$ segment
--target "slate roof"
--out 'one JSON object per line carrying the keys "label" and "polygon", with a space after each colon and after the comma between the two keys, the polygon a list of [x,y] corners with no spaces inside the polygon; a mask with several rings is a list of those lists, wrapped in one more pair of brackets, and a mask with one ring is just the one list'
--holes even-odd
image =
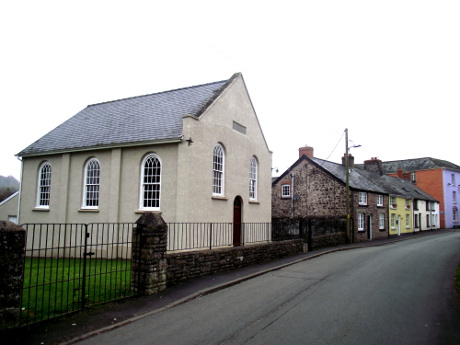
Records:
{"label": "slate roof", "polygon": [[424,170],[429,170],[434,169],[443,168],[451,170],[460,171],[460,166],[447,161],[429,157],[422,158],[410,159],[382,162],[382,165],[384,173],[396,173],[399,168],[406,172],[410,172]]}
{"label": "slate roof", "polygon": [[[349,176],[349,182],[350,188],[363,191],[382,193],[386,194],[386,190],[381,186],[374,181],[376,176],[372,172],[351,168]],[[317,158],[311,158],[314,162],[344,183],[346,183],[346,171],[345,166],[335,163]],[[381,176],[377,174],[378,178]]]}
{"label": "slate roof", "polygon": [[152,94],[107,102],[88,106],[72,117],[17,154],[20,157],[79,150],[88,149],[150,143],[172,140],[180,140],[182,135],[182,116],[189,115],[199,117],[207,108],[239,74],[239,72],[227,80]]}
{"label": "slate roof", "polygon": [[[362,191],[385,194],[423,200],[436,201],[433,197],[423,191],[409,181],[386,175],[381,175],[377,172],[373,172],[357,168],[350,168],[349,183],[350,188],[358,191]],[[341,164],[336,163],[317,158],[309,158],[306,156],[302,156],[287,170],[272,183],[275,184],[285,176],[297,165],[304,159],[310,160],[316,164],[322,169],[340,181],[345,185],[346,181],[346,168]]]}

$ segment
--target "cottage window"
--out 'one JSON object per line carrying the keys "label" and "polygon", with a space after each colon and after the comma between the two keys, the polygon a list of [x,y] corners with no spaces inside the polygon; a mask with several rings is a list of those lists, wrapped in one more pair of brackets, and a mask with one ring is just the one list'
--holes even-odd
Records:
{"label": "cottage window", "polygon": [[360,192],[359,195],[359,204],[362,205],[367,205],[367,193],[365,192]]}
{"label": "cottage window", "polygon": [[281,188],[282,194],[282,196],[283,198],[290,197],[290,185],[288,184],[283,184]]}
{"label": "cottage window", "polygon": [[390,199],[390,206],[391,208],[395,208],[397,207],[396,198],[393,196],[391,196]]}
{"label": "cottage window", "polygon": [[51,175],[51,166],[48,162],[44,162],[41,166],[39,170],[38,182],[37,203],[37,208],[49,208],[50,204],[50,197]]}
{"label": "cottage window", "polygon": [[84,187],[83,203],[82,207],[85,208],[97,209],[99,205],[99,200],[100,178],[100,165],[97,159],[92,158],[88,161],[85,168]]}
{"label": "cottage window", "polygon": [[214,147],[213,156],[213,195],[218,196],[224,196],[224,176],[225,160],[225,156],[223,147],[219,143]]}
{"label": "cottage window", "polygon": [[392,229],[396,228],[396,216],[393,212],[391,215],[391,228],[394,228]]}
{"label": "cottage window", "polygon": [[383,195],[377,195],[377,206],[382,207],[383,207],[383,199],[384,201]]}
{"label": "cottage window", "polygon": [[379,229],[381,230],[385,229],[385,215],[384,213],[380,213],[379,216]]}
{"label": "cottage window", "polygon": [[250,200],[257,200],[257,178],[258,168],[257,161],[255,157],[252,157],[250,161],[249,186],[249,192]]}
{"label": "cottage window", "polygon": [[406,215],[405,220],[406,228],[410,228],[410,215]]}
{"label": "cottage window", "polygon": [[360,231],[364,230],[365,216],[365,214],[363,213],[358,213],[358,230]]}
{"label": "cottage window", "polygon": [[410,199],[405,199],[405,207],[406,209],[410,209]]}
{"label": "cottage window", "polygon": [[454,190],[452,195],[453,203],[457,203],[457,192],[455,191]]}
{"label": "cottage window", "polygon": [[159,157],[155,154],[150,154],[143,160],[142,167],[141,194],[141,199],[140,208],[150,210],[159,210],[160,208],[161,177],[161,162]]}

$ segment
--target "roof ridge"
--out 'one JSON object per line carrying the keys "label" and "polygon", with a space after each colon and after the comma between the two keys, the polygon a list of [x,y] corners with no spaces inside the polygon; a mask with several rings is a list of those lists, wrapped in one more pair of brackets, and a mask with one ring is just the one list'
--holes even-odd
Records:
{"label": "roof ridge", "polygon": [[201,87],[208,86],[220,83],[228,82],[228,80],[220,80],[222,81],[217,81],[208,83],[184,87],[174,89],[146,94],[142,95],[134,96],[118,99],[102,102],[91,104],[86,107],[89,107],[95,106],[122,101],[150,96],[163,94],[178,91],[195,88]]}

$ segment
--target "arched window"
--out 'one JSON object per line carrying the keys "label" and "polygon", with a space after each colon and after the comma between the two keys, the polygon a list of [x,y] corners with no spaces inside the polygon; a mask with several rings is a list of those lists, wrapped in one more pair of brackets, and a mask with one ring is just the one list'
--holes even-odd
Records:
{"label": "arched window", "polygon": [[225,156],[223,147],[219,143],[214,147],[213,156],[213,195],[220,196],[224,196],[224,176],[225,160]]}
{"label": "arched window", "polygon": [[150,154],[144,158],[142,165],[141,190],[141,196],[140,209],[159,210],[160,208],[161,177],[161,162],[159,157],[155,154]]}
{"label": "arched window", "polygon": [[253,156],[250,161],[249,182],[249,194],[250,200],[257,200],[257,176],[258,172],[257,159]]}
{"label": "arched window", "polygon": [[82,208],[88,208],[97,209],[99,205],[100,176],[100,165],[97,159],[93,158],[88,161],[85,167],[84,188],[83,203]]}
{"label": "arched window", "polygon": [[39,170],[38,182],[37,203],[37,207],[42,208],[49,208],[50,202],[50,197],[51,175],[51,166],[48,162],[44,162],[41,166]]}

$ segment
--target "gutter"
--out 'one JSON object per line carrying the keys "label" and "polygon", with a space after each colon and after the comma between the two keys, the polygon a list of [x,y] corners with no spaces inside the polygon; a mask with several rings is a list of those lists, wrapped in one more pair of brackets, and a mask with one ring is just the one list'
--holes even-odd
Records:
{"label": "gutter", "polygon": [[89,151],[120,148],[133,147],[156,145],[168,144],[175,143],[180,143],[184,141],[182,136],[178,138],[162,139],[151,141],[137,142],[129,143],[111,144],[86,147],[69,148],[67,149],[36,152],[29,154],[20,155],[21,153],[14,155],[19,158],[20,157],[37,157],[58,154]]}

